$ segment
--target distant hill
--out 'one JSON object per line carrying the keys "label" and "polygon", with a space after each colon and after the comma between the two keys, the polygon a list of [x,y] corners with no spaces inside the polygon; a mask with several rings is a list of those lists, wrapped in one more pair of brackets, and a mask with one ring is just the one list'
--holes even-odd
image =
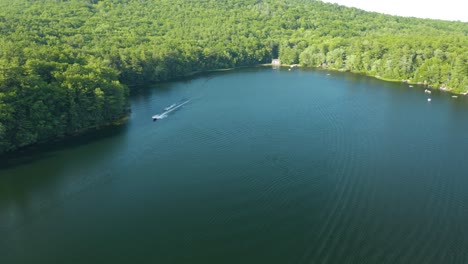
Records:
{"label": "distant hill", "polygon": [[71,134],[111,122],[124,116],[128,110],[127,96],[133,85],[167,80],[201,71],[271,62],[272,58],[278,58],[284,63],[356,72],[391,80],[407,80],[444,88],[459,93],[468,91],[468,23],[391,16],[310,0],[101,0],[41,0],[0,0],[0,153],[58,136]]}

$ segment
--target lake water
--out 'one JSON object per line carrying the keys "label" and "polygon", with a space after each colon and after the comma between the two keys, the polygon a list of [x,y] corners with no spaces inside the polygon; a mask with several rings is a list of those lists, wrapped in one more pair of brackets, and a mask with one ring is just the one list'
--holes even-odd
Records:
{"label": "lake water", "polygon": [[[126,125],[105,129],[63,142],[55,143],[0,161],[0,263],[256,263],[468,263],[468,100],[462,96],[454,100],[449,93],[433,92],[429,103],[423,87],[409,88],[407,84],[383,82],[372,78],[345,73],[294,69],[249,68],[235,71],[211,74],[190,80],[158,85],[142,91],[131,98],[132,113]],[[163,112],[165,107],[184,99],[191,99],[188,103],[157,122],[152,122],[151,116]]]}

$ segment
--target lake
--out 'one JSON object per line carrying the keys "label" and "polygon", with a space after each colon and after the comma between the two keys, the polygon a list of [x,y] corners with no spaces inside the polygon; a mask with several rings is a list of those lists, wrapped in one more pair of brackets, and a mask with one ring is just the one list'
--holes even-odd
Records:
{"label": "lake", "polygon": [[[313,70],[259,67],[209,74],[188,80],[155,85],[136,93],[130,100],[132,112],[126,125],[103,129],[78,137],[36,148],[2,160],[0,166],[0,263],[6,263],[275,263],[468,263],[468,99],[462,96],[455,99],[443,92],[424,93],[424,87],[385,82],[354,74]],[[164,112],[163,108],[182,100],[191,100],[154,123],[151,117]]]}

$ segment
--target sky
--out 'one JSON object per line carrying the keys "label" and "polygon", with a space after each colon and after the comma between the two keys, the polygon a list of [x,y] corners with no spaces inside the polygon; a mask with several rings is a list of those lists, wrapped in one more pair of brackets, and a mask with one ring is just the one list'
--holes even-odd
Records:
{"label": "sky", "polygon": [[341,5],[356,7],[360,9],[382,13],[403,16],[449,20],[459,20],[464,22],[468,22],[468,0],[321,0],[325,2],[337,3]]}

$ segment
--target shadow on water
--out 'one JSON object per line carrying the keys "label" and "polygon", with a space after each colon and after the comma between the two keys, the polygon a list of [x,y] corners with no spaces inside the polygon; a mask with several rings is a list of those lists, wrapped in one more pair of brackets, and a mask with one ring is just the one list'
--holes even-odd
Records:
{"label": "shadow on water", "polygon": [[54,156],[56,152],[67,149],[71,149],[96,142],[103,139],[115,137],[124,133],[127,129],[127,123],[119,125],[113,125],[105,127],[93,129],[82,134],[58,139],[55,140],[37,144],[23,148],[11,153],[0,155],[0,172],[3,170],[12,168],[21,165],[29,164],[36,161]]}
{"label": "shadow on water", "polygon": [[3,228],[8,228],[12,226],[20,226],[30,218],[41,214],[48,210],[59,207],[62,202],[77,196],[82,192],[99,185],[106,184],[113,180],[112,170],[104,165],[98,171],[94,167],[115,155],[117,149],[125,148],[125,140],[121,140],[126,132],[128,124],[123,124],[92,130],[80,135],[37,145],[26,148],[12,154],[0,157],[0,234]]}
{"label": "shadow on water", "polygon": [[160,92],[169,92],[172,88],[173,84],[191,84],[194,80],[203,79],[206,81],[209,81],[217,77],[226,75],[231,74],[238,74],[242,72],[246,73],[249,72],[256,72],[260,69],[266,68],[263,66],[246,66],[246,67],[223,69],[225,70],[202,71],[172,79],[167,81],[156,83],[150,83],[139,85],[129,86],[130,90],[130,98],[142,96],[147,96],[152,94],[153,90],[157,90]]}

